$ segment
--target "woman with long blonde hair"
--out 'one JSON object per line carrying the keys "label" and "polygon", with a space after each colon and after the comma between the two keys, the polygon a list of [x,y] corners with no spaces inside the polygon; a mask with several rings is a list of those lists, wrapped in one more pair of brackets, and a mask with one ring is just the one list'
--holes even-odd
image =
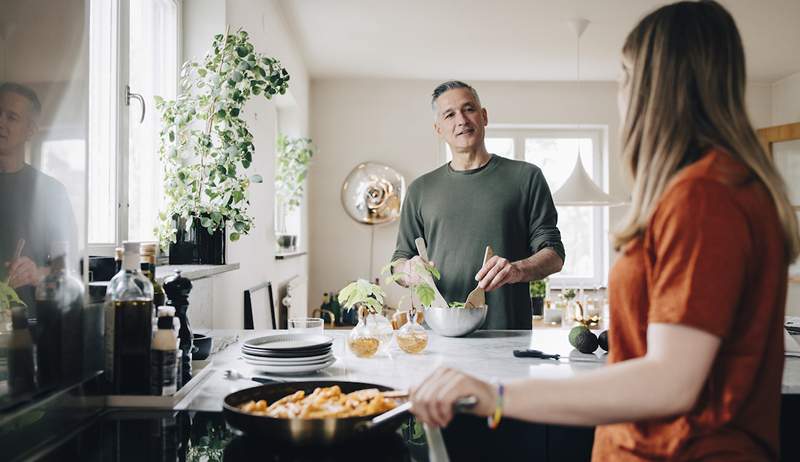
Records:
{"label": "woman with long blonde hair", "polygon": [[452,418],[452,403],[462,396],[475,395],[479,402],[473,412],[489,417],[494,426],[503,415],[529,421],[570,425],[596,425],[593,460],[777,460],[779,456],[779,413],[783,364],[783,325],[789,265],[800,251],[797,221],[783,182],[758,140],[745,109],[745,61],[741,38],[731,15],[715,1],[679,2],[659,8],[641,20],[628,36],[623,48],[619,101],[623,127],[623,163],[633,178],[631,210],[614,237],[620,254],[610,275],[609,367],[563,379],[528,379],[493,385],[453,369],[441,368],[412,391],[413,411],[422,422],[444,427]]}

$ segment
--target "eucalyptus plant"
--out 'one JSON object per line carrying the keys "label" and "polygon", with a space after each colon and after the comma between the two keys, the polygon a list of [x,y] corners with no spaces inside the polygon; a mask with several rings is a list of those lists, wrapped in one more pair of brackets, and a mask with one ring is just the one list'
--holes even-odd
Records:
{"label": "eucalyptus plant", "polygon": [[177,100],[168,100],[156,97],[156,105],[162,117],[159,152],[164,171],[164,192],[167,198],[166,209],[160,213],[157,232],[162,249],[176,241],[176,222],[188,229],[196,217],[209,233],[231,225],[230,240],[235,241],[253,228],[253,218],[248,212],[247,190],[250,184],[263,182],[263,178],[259,174],[248,175],[246,171],[252,165],[254,151],[253,136],[242,117],[243,106],[251,98],[261,95],[267,99],[277,94],[284,94],[288,86],[289,75],[277,59],[267,57],[255,51],[246,31],[240,29],[235,32],[216,35],[211,48],[201,62],[188,61],[182,66],[179,93]]}
{"label": "eucalyptus plant", "polygon": [[302,137],[292,138],[280,133],[276,144],[277,150],[275,180],[275,191],[278,198],[286,208],[285,212],[289,213],[299,206],[303,195],[303,185],[308,172],[309,164],[314,153],[314,149],[311,138]]}

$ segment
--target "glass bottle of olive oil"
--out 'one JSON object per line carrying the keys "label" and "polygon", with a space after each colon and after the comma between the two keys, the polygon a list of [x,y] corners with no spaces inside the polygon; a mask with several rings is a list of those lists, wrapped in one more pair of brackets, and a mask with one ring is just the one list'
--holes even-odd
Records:
{"label": "glass bottle of olive oil", "polygon": [[141,243],[141,260],[140,267],[143,275],[147,277],[151,282],[153,286],[153,302],[155,307],[166,305],[166,297],[162,286],[156,279],[156,267],[157,243]]}
{"label": "glass bottle of olive oil", "polygon": [[122,269],[110,281],[108,290],[105,321],[106,327],[105,337],[106,341],[106,373],[111,382],[112,394],[149,394],[150,354],[154,315],[153,294],[153,284],[140,272],[140,244],[136,242],[125,242]]}

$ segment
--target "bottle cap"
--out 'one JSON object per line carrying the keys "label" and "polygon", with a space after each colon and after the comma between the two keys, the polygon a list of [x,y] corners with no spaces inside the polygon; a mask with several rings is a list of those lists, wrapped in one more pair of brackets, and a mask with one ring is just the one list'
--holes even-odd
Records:
{"label": "bottle cap", "polygon": [[159,318],[162,317],[174,317],[175,313],[175,311],[174,307],[168,306],[159,306],[157,310],[157,315]]}
{"label": "bottle cap", "polygon": [[140,251],[142,256],[151,256],[149,255],[155,256],[157,252],[157,244],[153,242],[144,242],[146,243],[141,243],[141,249]]}

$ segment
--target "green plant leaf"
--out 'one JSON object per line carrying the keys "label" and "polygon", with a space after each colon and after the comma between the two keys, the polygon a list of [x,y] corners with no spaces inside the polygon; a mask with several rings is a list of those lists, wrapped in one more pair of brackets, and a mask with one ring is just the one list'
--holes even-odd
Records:
{"label": "green plant leaf", "polygon": [[240,233],[236,232],[232,232],[230,235],[230,240],[233,241],[238,241],[240,238]]}
{"label": "green plant leaf", "polygon": [[415,285],[413,289],[417,297],[422,305],[427,306],[431,306],[435,298],[435,292],[429,285],[425,283],[420,283],[422,284]]}

